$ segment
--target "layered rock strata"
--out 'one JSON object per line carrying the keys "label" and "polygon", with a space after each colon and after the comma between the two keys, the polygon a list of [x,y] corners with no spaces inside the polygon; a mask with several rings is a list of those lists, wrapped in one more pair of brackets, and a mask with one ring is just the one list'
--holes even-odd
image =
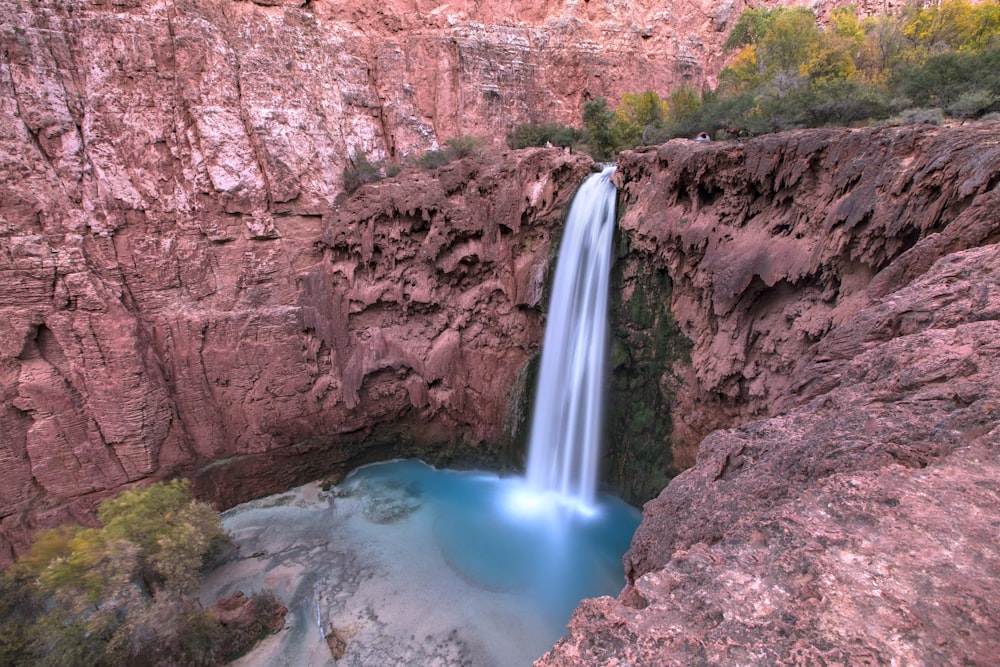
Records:
{"label": "layered rock strata", "polygon": [[[79,190],[88,176],[107,181],[100,194],[86,194],[98,217],[109,200],[137,203],[150,196],[170,196],[173,181],[180,177],[223,194],[228,213],[256,215],[258,234],[270,234],[269,215],[284,212],[309,213],[334,199],[340,190],[341,172],[358,149],[376,159],[405,160],[465,134],[483,135],[499,146],[516,124],[552,122],[580,125],[584,101],[604,95],[614,105],[623,93],[654,90],[664,97],[683,83],[699,89],[712,82],[728,55],[721,46],[747,2],[690,0],[665,6],[654,1],[571,0],[567,2],[390,0],[377,3],[323,0],[87,0],[3,0],[0,4],[0,76],[5,113],[18,118],[8,133],[22,123],[69,188]],[[812,2],[821,16],[837,2]],[[206,232],[222,239],[230,233],[224,225]],[[867,2],[860,11],[884,10],[883,3]]]}
{"label": "layered rock strata", "polygon": [[[673,279],[672,309],[693,344],[691,366],[673,369],[687,380],[679,395],[675,429],[698,444],[696,463],[644,507],[644,519],[625,558],[628,585],[618,599],[585,600],[570,622],[570,634],[536,665],[992,664],[1000,651],[1000,484],[1000,346],[1000,124],[984,123],[956,128],[916,127],[788,133],[737,144],[704,146],[682,141],[623,156],[619,173],[629,208],[621,223],[636,251],[661,260]],[[734,428],[703,433],[728,421]]]}
{"label": "layered rock strata", "polygon": [[[0,73],[5,113],[17,117],[8,134],[22,124],[69,189],[84,190],[89,176],[106,182],[101,192],[86,194],[97,214],[112,200],[135,204],[151,196],[170,196],[177,177],[222,194],[227,213],[255,215],[258,234],[271,234],[269,215],[281,212],[309,213],[335,198],[340,189],[340,173],[358,149],[377,159],[397,160],[443,146],[447,139],[467,134],[483,135],[498,145],[516,124],[534,122],[580,123],[583,101],[600,95],[616,100],[625,92],[653,89],[664,95],[683,82],[699,87],[721,66],[724,32],[744,5],[688,2],[666,9],[653,2],[624,3],[607,0],[552,2],[347,2],[324,0],[169,0],[165,2],[117,1],[5,0],[0,3]],[[221,239],[232,233],[223,224],[206,232]]]}

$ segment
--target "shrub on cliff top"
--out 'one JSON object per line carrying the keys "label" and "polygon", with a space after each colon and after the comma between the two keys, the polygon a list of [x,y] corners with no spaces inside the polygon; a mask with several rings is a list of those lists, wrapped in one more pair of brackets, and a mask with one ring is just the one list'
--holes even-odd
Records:
{"label": "shrub on cliff top", "polygon": [[421,168],[429,170],[441,167],[457,159],[461,159],[473,155],[480,154],[486,146],[488,141],[485,137],[474,135],[463,135],[446,140],[444,149],[428,151],[415,159],[415,164]]}
{"label": "shrub on cliff top", "polygon": [[356,149],[349,165],[344,168],[342,177],[344,189],[348,194],[352,194],[363,185],[379,181],[384,177],[379,164],[372,163],[363,151]]}
{"label": "shrub on cliff top", "polygon": [[480,152],[486,146],[487,141],[484,137],[468,134],[447,139],[445,143],[447,153],[454,159],[461,159]]}
{"label": "shrub on cliff top", "polygon": [[560,147],[570,147],[584,139],[585,131],[570,126],[553,123],[537,124],[532,123],[519,125],[509,132],[507,136],[507,143],[510,148],[515,149],[530,147],[540,147],[549,144]]}
{"label": "shrub on cliff top", "polygon": [[864,124],[903,113],[891,122],[904,120],[909,108],[936,109],[960,120],[1000,111],[1000,1],[942,0],[936,3],[912,3],[896,15],[859,18],[853,5],[831,10],[825,25],[819,25],[810,11],[802,8],[747,9],[735,24],[725,47],[738,50],[719,75],[720,87],[703,95],[700,106],[687,104],[691,111],[686,117],[673,109],[664,126],[664,138],[693,135],[696,130],[736,137],[799,127]]}

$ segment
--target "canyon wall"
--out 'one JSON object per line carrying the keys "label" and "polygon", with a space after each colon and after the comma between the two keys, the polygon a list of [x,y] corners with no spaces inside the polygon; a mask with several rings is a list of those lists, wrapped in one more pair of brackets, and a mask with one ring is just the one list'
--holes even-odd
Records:
{"label": "canyon wall", "polygon": [[[710,85],[728,57],[721,48],[728,30],[748,4],[743,0],[687,0],[667,5],[649,0],[571,0],[567,2],[390,0],[378,3],[320,0],[85,0],[1,0],[0,9],[0,75],[6,115],[14,117],[6,131],[25,134],[91,216],[96,229],[113,230],[115,201],[135,207],[150,197],[170,197],[177,179],[198,183],[194,191],[219,198],[229,214],[255,214],[257,227],[265,234],[271,214],[316,214],[340,193],[341,172],[357,149],[376,159],[399,161],[442,146],[447,139],[467,134],[483,135],[499,146],[515,124],[553,121],[580,126],[583,101],[604,95],[614,103],[625,93],[652,89],[664,96],[681,84]],[[894,6],[890,3],[860,2],[862,14]],[[808,2],[822,17],[835,2]],[[228,234],[224,225],[205,232],[221,239]],[[178,203],[188,210],[204,204],[196,198]]]}
{"label": "canyon wall", "polygon": [[[482,134],[499,146],[513,125],[528,122],[580,123],[583,100],[602,95],[615,100],[624,92],[652,88],[664,94],[684,81],[699,86],[721,67],[724,32],[744,5],[692,0],[666,9],[651,1],[579,0],[563,3],[396,0],[374,3],[315,0],[164,0],[92,0],[85,2],[3,0],[0,4],[0,52],[5,111],[15,121],[6,131],[24,133],[105,232],[114,229],[114,201],[136,208],[146,199],[172,196],[177,179],[196,183],[195,191],[220,199],[227,214],[254,214],[263,234],[273,214],[318,212],[340,193],[341,171],[357,149],[377,159],[399,160],[442,146],[448,137]],[[221,240],[231,233],[223,225],[205,232]],[[177,204],[188,209],[204,204],[195,197]]]}
{"label": "canyon wall", "polygon": [[[20,546],[35,526],[83,518],[99,499],[137,482],[175,474],[193,475],[199,495],[227,505],[379,458],[420,454],[429,458],[498,460],[511,385],[539,344],[543,285],[550,266],[550,244],[573,192],[590,168],[591,160],[552,149],[531,149],[484,162],[472,157],[431,173],[417,172],[364,189],[329,215],[275,215],[266,234],[255,233],[252,219],[220,212],[179,213],[170,197],[148,201],[142,210],[119,210],[114,232],[95,234],[83,227],[79,210],[60,183],[45,180],[50,171],[23,162],[28,178],[5,186],[5,200],[21,202],[21,216],[8,215],[0,264],[2,404],[0,411],[0,539]],[[222,240],[206,236],[204,224],[229,225],[231,236]]]}
{"label": "canyon wall", "polygon": [[[72,519],[87,522],[96,502],[128,485],[176,474],[192,475],[199,495],[225,505],[349,469],[368,460],[403,455],[496,462],[501,454],[510,388],[539,343],[543,285],[550,266],[550,245],[571,196],[591,167],[591,159],[551,149],[528,150],[489,159],[467,158],[431,173],[417,172],[362,189],[325,212],[284,209],[252,197],[239,204],[195,173],[206,166],[193,145],[168,136],[160,153],[133,152],[127,139],[113,147],[114,173],[88,162],[89,145],[60,162],[22,121],[29,108],[5,89],[0,234],[0,374],[0,560],[8,560],[36,528]],[[227,167],[243,177],[239,153],[235,148]],[[161,160],[144,172],[142,160]]]}
{"label": "canyon wall", "polygon": [[620,225],[631,244],[626,262],[669,274],[671,310],[692,344],[689,365],[681,359],[663,373],[674,376],[673,460],[695,463],[644,508],[642,523],[625,558],[628,585],[619,597],[584,601],[570,623],[570,634],[536,665],[992,664],[1000,651],[1000,508],[1000,195],[1000,122],[945,128],[925,126],[797,131],[736,143],[700,144],[684,140],[621,155],[617,177],[626,209]]}
{"label": "canyon wall", "polygon": [[[311,473],[355,455],[327,454],[329,437],[391,441],[410,437],[399,398],[403,390],[414,412],[446,404],[452,416],[420,437],[436,443],[488,441],[495,447],[511,381],[526,395],[523,362],[537,338],[537,289],[524,287],[548,266],[548,237],[570,193],[586,169],[586,160],[520,156],[506,167],[455,166],[388,203],[348,202],[341,177],[355,150],[401,162],[462,133],[485,134],[498,146],[513,124],[532,121],[576,122],[585,98],[708,81],[725,57],[718,47],[743,3],[687,2],[675,5],[596,0],[560,3],[391,1],[375,5],[327,0],[0,1],[0,402],[0,542],[23,541],[34,525],[87,516],[86,508],[117,487],[175,472],[197,473],[201,492],[225,504],[260,489],[254,472],[270,464],[276,486]],[[449,364],[472,326],[487,332],[475,349],[496,377],[490,381]],[[441,284],[467,291],[484,279],[483,295],[458,300],[447,316],[433,312]],[[656,424],[643,432],[647,447],[666,432]],[[426,320],[424,328],[405,329],[416,316]],[[480,298],[495,301],[497,313],[478,305]]]}
{"label": "canyon wall", "polygon": [[[353,150],[400,161],[466,132],[500,139],[516,122],[575,121],[587,97],[709,81],[725,56],[717,49],[743,3],[477,3],[180,0],[0,1],[0,562],[8,562],[36,528],[71,519],[87,522],[97,501],[129,485],[176,474],[191,475],[200,494],[225,505],[392,455],[498,462],[519,426],[543,319],[544,285],[564,208],[590,167],[590,159],[542,149],[461,160],[430,174],[412,170],[346,197],[340,181]],[[646,496],[671,474],[693,465],[651,503],[626,561],[629,585],[620,598],[585,602],[573,620],[570,634],[541,664],[777,664],[781,661],[985,665],[997,652],[997,512],[998,168],[997,123],[971,126],[802,131],[728,144],[679,141],[622,155],[618,178],[624,206],[615,279],[619,295],[614,382],[621,396],[642,396],[630,412],[611,412],[613,479],[635,497]]]}

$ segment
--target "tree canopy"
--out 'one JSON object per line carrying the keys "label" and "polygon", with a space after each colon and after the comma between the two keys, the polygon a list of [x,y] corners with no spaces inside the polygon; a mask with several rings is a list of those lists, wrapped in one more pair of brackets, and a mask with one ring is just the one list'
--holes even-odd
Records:
{"label": "tree canopy", "polygon": [[76,666],[81,665],[216,665],[232,648],[224,627],[198,604],[197,593],[203,565],[226,539],[218,514],[206,504],[193,500],[186,479],[130,489],[100,504],[97,515],[101,527],[64,526],[39,532],[29,552],[0,576],[0,665]]}

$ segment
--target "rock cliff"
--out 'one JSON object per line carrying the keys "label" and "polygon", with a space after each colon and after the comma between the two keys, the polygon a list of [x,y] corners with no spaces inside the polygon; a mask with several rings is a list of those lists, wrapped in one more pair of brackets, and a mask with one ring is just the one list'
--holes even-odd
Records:
{"label": "rock cliff", "polygon": [[991,664],[1000,650],[1000,552],[997,540],[1000,500],[1000,356],[1000,123],[953,128],[916,127],[795,132],[734,144],[701,145],[683,140],[621,157],[619,176],[627,209],[620,226],[649,269],[666,269],[672,281],[672,311],[693,343],[690,367],[677,362],[672,373],[683,378],[675,403],[675,459],[697,455],[694,464],[644,507],[644,519],[625,558],[628,585],[619,598],[584,601],[570,624],[570,634],[536,665]]}
{"label": "rock cliff", "polygon": [[[37,151],[8,151],[21,177],[4,182],[0,299],[0,388],[0,540],[6,560],[35,528],[69,519],[84,520],[97,501],[127,485],[172,474],[192,475],[200,495],[225,505],[350,468],[370,459],[419,454],[429,458],[498,460],[511,387],[539,343],[543,285],[550,265],[550,242],[572,194],[592,165],[588,157],[566,155],[557,149],[533,149],[484,161],[472,158],[363,188],[328,215],[274,214],[262,233],[253,214],[228,214],[221,203],[182,178],[170,185],[172,196],[149,197],[137,209],[118,201],[106,201],[107,228],[95,230],[96,218]],[[200,200],[192,211],[178,201]]]}
{"label": "rock cliff", "polygon": [[[59,0],[0,1],[4,113],[15,118],[4,133],[25,133],[76,201],[84,201],[105,232],[115,228],[115,201],[137,209],[148,199],[174,197],[182,210],[206,205],[197,198],[180,198],[173,185],[179,178],[197,184],[196,192],[218,198],[227,214],[251,216],[257,234],[272,234],[270,215],[315,213],[338,195],[341,171],[357,148],[378,159],[398,160],[442,145],[446,139],[465,134],[483,134],[498,143],[515,124],[527,122],[579,123],[583,100],[651,88],[665,93],[683,81],[699,86],[720,66],[723,31],[743,9],[739,1],[721,5],[695,0],[666,9],[651,1],[575,0],[565,3],[396,0],[374,3],[315,0],[172,0],[152,3],[133,0],[66,2]],[[204,222],[206,234],[221,240],[233,234],[230,223]]]}

